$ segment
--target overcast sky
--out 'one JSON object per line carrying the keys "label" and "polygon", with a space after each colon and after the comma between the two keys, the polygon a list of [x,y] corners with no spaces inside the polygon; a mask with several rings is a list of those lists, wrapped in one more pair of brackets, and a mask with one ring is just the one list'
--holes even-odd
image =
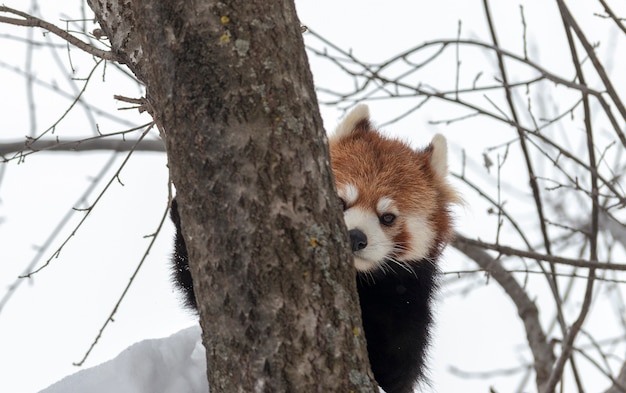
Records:
{"label": "overcast sky", "polygon": [[[168,196],[166,158],[163,153],[135,153],[109,188],[82,227],[45,269],[23,282],[0,312],[0,392],[36,392],[78,369],[71,364],[80,360],[94,340],[142,257],[166,207]],[[365,61],[378,62],[427,41],[460,37],[490,41],[481,0],[408,1],[302,0],[296,2],[302,24]],[[503,392],[512,390],[523,377],[523,373],[470,380],[449,372],[451,367],[471,372],[508,369],[532,361],[516,311],[498,287],[481,278],[468,299],[461,285],[444,292],[438,301],[435,339],[430,366],[433,392],[486,392],[491,385]],[[46,240],[73,207],[87,207],[80,198],[111,159],[112,153],[94,153],[37,153],[18,163],[0,164],[0,297],[33,260]],[[0,141],[18,141],[34,129],[38,134],[52,125],[64,114],[95,64],[92,58],[73,48],[68,51],[61,40],[34,30],[0,24],[0,130]],[[119,310],[85,364],[91,366],[111,358],[136,341],[166,336],[193,324],[196,319],[181,309],[179,300],[169,281],[168,260],[172,247],[173,226],[168,221]],[[485,148],[513,139],[513,129],[493,133],[494,121],[481,120],[451,123],[432,123],[466,114],[448,105],[433,104],[402,120],[383,128],[385,132],[407,139],[415,146],[426,145],[435,133],[443,133],[450,142],[450,170],[460,172],[463,153],[484,184],[494,181],[493,175],[481,167]],[[573,76],[555,2],[533,1],[491,1],[501,46],[524,56],[524,29],[519,5],[523,3],[529,56],[551,71]],[[98,67],[82,100],[92,107],[78,105],[54,128],[54,137],[67,138],[114,132],[151,121],[148,116],[118,109],[129,105],[112,100],[114,94],[138,98],[143,92],[131,79],[109,66]],[[458,183],[467,204],[455,211],[459,230],[471,237],[493,238],[495,217],[485,215],[488,205]],[[592,2],[571,2],[574,11],[580,15],[594,42],[603,41],[598,51],[605,54],[624,41],[612,35],[607,22],[590,14],[603,11]],[[480,73],[480,81],[494,81],[497,76],[484,64],[495,64],[495,57],[482,52],[463,49],[459,56],[461,61],[460,84],[469,87]],[[455,88],[457,55],[452,50],[416,78],[440,89]],[[34,13],[63,28],[66,20],[81,19],[82,1],[44,0]],[[348,92],[353,82],[325,60],[309,54],[316,85]],[[380,125],[391,121],[419,101],[412,98],[401,100],[378,100],[370,102],[371,118]],[[43,252],[36,266],[41,266],[67,238],[85,213],[74,212],[66,225]],[[119,154],[86,199],[92,204],[122,163],[126,154]],[[27,81],[14,67],[22,71],[29,67],[39,82],[34,90],[37,118],[29,117]],[[332,130],[346,105],[321,106],[326,129]],[[466,267],[452,249],[443,256],[444,271]],[[611,317],[594,319],[594,326],[606,324],[606,336],[623,334]],[[24,42],[14,38],[29,36],[39,43],[53,43],[57,47],[34,46],[30,55]],[[23,0],[4,0],[5,5],[29,12],[31,3]],[[623,53],[611,60],[610,69],[625,69]],[[528,181],[520,175],[507,190],[514,195],[517,183],[522,191]],[[310,33],[305,33],[306,43],[319,49],[325,46]],[[525,70],[511,63],[512,77],[523,79]],[[532,294],[541,297],[547,289],[533,286]],[[616,86],[625,86],[624,75],[616,75]],[[93,114],[94,107],[113,116]],[[565,92],[554,101],[572,99]],[[333,97],[319,92],[322,103]],[[72,66],[74,79],[66,77]]]}

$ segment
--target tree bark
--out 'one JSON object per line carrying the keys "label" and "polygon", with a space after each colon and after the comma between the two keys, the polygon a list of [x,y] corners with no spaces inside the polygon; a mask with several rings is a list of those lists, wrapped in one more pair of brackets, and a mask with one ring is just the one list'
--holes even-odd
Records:
{"label": "tree bark", "polygon": [[140,1],[87,0],[112,45],[112,50],[146,85],[148,107],[165,140],[172,180],[175,184],[194,283],[207,358],[209,384],[213,392],[289,391],[293,392],[374,391],[362,330],[347,240],[329,166],[328,150],[294,5],[291,0],[187,1],[178,0]]}

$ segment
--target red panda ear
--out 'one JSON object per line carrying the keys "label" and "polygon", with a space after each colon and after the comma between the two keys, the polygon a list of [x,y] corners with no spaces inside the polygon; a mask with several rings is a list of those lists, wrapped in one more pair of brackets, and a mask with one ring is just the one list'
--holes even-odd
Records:
{"label": "red panda ear", "polygon": [[440,134],[436,134],[433,138],[427,150],[430,152],[430,163],[431,167],[437,176],[443,179],[446,177],[448,171],[447,156],[447,142],[445,137]]}
{"label": "red panda ear", "polygon": [[355,129],[360,128],[370,129],[369,116],[369,110],[367,105],[361,104],[352,109],[337,127],[333,135],[329,136],[331,140],[338,140],[352,133]]}

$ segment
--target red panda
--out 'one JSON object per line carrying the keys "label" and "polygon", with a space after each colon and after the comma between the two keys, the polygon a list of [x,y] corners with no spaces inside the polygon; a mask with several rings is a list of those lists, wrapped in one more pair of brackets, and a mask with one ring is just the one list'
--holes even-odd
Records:
{"label": "red panda", "polygon": [[[437,287],[437,260],[452,234],[449,206],[459,200],[447,181],[447,146],[444,136],[435,135],[430,145],[421,150],[413,150],[406,143],[382,135],[370,124],[368,106],[359,105],[341,122],[329,140],[332,170],[335,178],[337,191],[344,210],[344,217],[353,254],[364,330],[370,362],[377,383],[388,393],[409,393],[424,376],[426,352],[430,339],[430,328],[432,321],[431,302]],[[175,248],[172,260],[174,282],[184,291],[186,306],[197,309],[188,262],[187,250],[182,235],[176,201],[172,200],[171,216],[176,228]]]}
{"label": "red panda", "polygon": [[404,142],[383,136],[370,124],[368,106],[361,105],[353,109],[329,139],[331,163],[338,193],[343,207],[357,274],[357,282],[364,330],[370,362],[376,381],[388,393],[410,393],[417,382],[424,380],[424,366],[432,321],[431,302],[437,287],[438,259],[445,245],[451,240],[452,232],[450,206],[460,200],[447,181],[447,149],[445,137],[436,134],[429,145],[423,150],[413,150]]}

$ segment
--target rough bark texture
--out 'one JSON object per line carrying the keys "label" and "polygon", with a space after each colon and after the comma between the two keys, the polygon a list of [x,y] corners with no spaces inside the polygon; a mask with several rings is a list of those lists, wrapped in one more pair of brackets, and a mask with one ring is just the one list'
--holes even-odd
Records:
{"label": "rough bark texture", "polygon": [[175,184],[199,307],[207,358],[209,383],[213,392],[327,392],[374,391],[362,334],[352,266],[329,166],[328,153],[293,0],[183,1],[88,0],[117,55],[146,85],[148,103],[165,139],[172,177]]}

